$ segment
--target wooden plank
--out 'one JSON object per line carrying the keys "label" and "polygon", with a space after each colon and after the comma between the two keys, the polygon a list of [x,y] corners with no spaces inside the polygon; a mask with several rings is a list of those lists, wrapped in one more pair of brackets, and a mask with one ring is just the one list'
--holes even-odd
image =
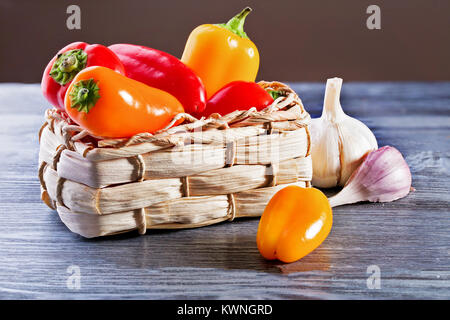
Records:
{"label": "wooden plank", "polygon": [[[105,299],[147,298],[158,299],[197,298],[231,299],[352,298],[394,299],[405,298],[450,299],[450,218],[449,214],[450,136],[450,83],[344,83],[341,100],[344,110],[368,124],[378,138],[379,145],[393,145],[401,151],[410,165],[416,190],[406,198],[392,203],[380,204],[365,203],[334,208],[334,226],[329,237],[318,249],[300,261],[289,265],[265,261],[258,253],[255,241],[258,219],[248,219],[191,230],[163,231],[149,231],[144,237],[134,233],[98,239],[87,240],[69,232],[55,213],[41,203],[37,169],[38,145],[37,133],[47,104],[42,97],[38,85],[0,84],[0,255],[0,299],[32,298]],[[293,85],[312,116],[320,115],[324,84],[299,83]],[[67,287],[67,268],[72,265],[80,266],[82,288],[73,291]],[[381,289],[367,289],[367,268],[375,264],[381,269]]]}

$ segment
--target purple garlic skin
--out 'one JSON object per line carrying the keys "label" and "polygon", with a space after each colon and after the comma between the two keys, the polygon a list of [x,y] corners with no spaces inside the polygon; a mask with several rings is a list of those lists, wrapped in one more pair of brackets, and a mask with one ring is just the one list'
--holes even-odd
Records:
{"label": "purple garlic skin", "polygon": [[390,202],[404,197],[410,192],[412,180],[410,169],[400,152],[396,148],[389,146],[385,146],[368,154],[361,164],[350,177],[346,184],[340,192],[329,199],[331,207],[362,201],[381,202]]}

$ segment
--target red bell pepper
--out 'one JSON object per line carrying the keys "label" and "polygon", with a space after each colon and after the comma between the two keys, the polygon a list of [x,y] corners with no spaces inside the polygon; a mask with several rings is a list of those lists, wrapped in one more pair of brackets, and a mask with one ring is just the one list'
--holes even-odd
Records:
{"label": "red bell pepper", "polygon": [[52,105],[60,109],[64,110],[64,100],[65,94],[75,75],[83,69],[92,66],[103,66],[125,75],[125,69],[119,58],[108,48],[99,44],[94,44],[90,45],[83,42],[74,42],[61,49],[53,59],[48,64],[42,77],[41,86],[43,94]]}
{"label": "red bell pepper", "polygon": [[204,110],[206,103],[206,91],[199,77],[188,67],[177,58],[169,54],[162,51],[142,46],[127,44],[115,44],[108,47],[120,58],[125,68],[128,77],[148,85],[170,93],[178,99],[188,113],[195,114]]}
{"label": "red bell pepper", "polygon": [[233,81],[226,85],[214,94],[208,101],[205,110],[199,115],[206,117],[214,113],[218,113],[223,116],[237,110],[247,110],[254,107],[259,111],[270,105],[274,100],[271,94],[256,83],[243,81]]}

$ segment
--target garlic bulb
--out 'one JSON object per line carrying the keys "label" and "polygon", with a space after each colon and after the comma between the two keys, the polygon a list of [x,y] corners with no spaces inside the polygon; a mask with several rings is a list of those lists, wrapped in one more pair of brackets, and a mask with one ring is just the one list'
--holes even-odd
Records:
{"label": "garlic bulb", "polygon": [[369,152],[378,148],[377,142],[375,137],[368,127],[358,120],[349,116],[344,113],[339,100],[342,83],[342,79],[338,78],[327,79],[323,110],[320,118],[312,119],[310,126],[311,138],[311,152],[313,167],[313,175],[312,182],[313,186],[325,188],[345,185],[350,176],[361,163],[364,156]]}
{"label": "garlic bulb", "polygon": [[409,167],[400,152],[392,146],[386,146],[369,153],[362,163],[352,175],[342,190],[337,194],[329,199],[330,205],[334,207],[341,205],[363,201],[380,202],[390,202],[406,196],[410,192],[412,179]]}

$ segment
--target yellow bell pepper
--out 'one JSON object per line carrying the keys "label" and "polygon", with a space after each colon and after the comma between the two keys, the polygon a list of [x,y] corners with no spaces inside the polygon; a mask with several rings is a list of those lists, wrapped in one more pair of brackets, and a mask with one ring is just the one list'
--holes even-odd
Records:
{"label": "yellow bell pepper", "polygon": [[263,257],[270,260],[275,259],[285,262],[292,262],[300,259],[308,254],[318,247],[327,237],[332,227],[332,210],[326,196],[319,190],[315,188],[303,188],[296,186],[288,186],[275,194],[266,207],[261,217],[257,233],[257,246],[260,252]]}
{"label": "yellow bell pepper", "polygon": [[257,48],[254,43],[250,40],[244,31],[243,27],[246,16],[252,11],[248,6],[240,13],[234,17],[225,24],[208,24],[200,25],[192,31],[188,39],[182,56],[181,61],[191,68],[202,80],[206,90],[208,98],[230,82],[239,80],[244,81],[255,81],[259,66],[259,53]]}

